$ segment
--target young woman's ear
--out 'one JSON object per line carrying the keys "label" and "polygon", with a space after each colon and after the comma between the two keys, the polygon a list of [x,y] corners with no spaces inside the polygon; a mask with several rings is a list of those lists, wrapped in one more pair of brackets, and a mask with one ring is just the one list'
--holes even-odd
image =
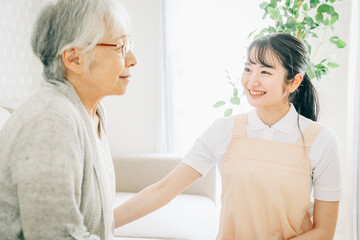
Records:
{"label": "young woman's ear", "polygon": [[293,93],[300,85],[303,79],[303,75],[299,73],[295,75],[294,80],[291,84],[290,84],[288,89],[290,93]]}
{"label": "young woman's ear", "polygon": [[65,68],[66,68],[68,72],[69,70],[75,73],[80,74],[82,73],[82,62],[83,64],[82,58],[83,58],[82,54],[79,50],[78,48],[71,48],[66,50],[62,53],[62,58]]}

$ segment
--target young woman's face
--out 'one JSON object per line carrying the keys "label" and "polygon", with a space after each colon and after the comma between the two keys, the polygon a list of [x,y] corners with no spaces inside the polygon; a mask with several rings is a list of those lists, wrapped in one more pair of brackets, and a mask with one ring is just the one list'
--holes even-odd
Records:
{"label": "young woman's face", "polygon": [[[286,70],[285,69],[276,57],[274,57],[268,50],[266,54],[266,61],[272,64],[265,66],[260,63],[256,63],[251,61],[245,62],[244,70],[241,79],[242,84],[244,88],[249,104],[257,108],[262,108],[266,109],[271,108],[277,108],[283,106],[283,104],[288,104],[288,94],[287,87],[285,83]],[[251,55],[249,59],[257,59]],[[249,54],[255,54],[254,50]]]}

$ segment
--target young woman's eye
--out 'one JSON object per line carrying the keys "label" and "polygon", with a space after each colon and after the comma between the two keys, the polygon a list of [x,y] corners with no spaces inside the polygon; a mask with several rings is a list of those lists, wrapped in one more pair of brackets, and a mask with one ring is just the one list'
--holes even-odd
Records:
{"label": "young woman's eye", "polygon": [[260,73],[264,74],[271,75],[268,71],[263,71]]}
{"label": "young woman's eye", "polygon": [[244,70],[244,72],[250,72],[250,69],[247,67],[245,67]]}

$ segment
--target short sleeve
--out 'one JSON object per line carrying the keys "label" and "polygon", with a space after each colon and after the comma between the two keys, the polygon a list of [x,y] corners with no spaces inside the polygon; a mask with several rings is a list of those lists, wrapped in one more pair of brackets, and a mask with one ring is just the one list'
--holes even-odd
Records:
{"label": "short sleeve", "polygon": [[331,130],[327,128],[324,128],[314,142],[310,148],[316,148],[316,155],[314,156],[315,162],[312,171],[313,178],[312,179],[314,187],[314,198],[319,200],[326,201],[338,201],[341,199],[342,189],[341,173],[340,154],[339,145],[337,137],[335,133]]}
{"label": "short sleeve", "polygon": [[197,171],[204,176],[213,166],[220,163],[227,149],[229,143],[231,139],[233,126],[234,122],[234,118],[233,117],[229,118],[222,118],[214,121],[210,127],[197,139],[192,147],[189,151],[185,156],[182,162],[188,165]]}
{"label": "short sleeve", "polygon": [[25,124],[18,133],[14,147],[10,156],[12,165],[11,172],[13,181],[17,188],[18,200],[21,220],[24,238],[32,240],[51,239],[59,239],[96,240],[100,238],[90,234],[86,231],[80,209],[83,167],[83,156],[81,144],[76,128],[60,116],[55,114],[43,113]]}

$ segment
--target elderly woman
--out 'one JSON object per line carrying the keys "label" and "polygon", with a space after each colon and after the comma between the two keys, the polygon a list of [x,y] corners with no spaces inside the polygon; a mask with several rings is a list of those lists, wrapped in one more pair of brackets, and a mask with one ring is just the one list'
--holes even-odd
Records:
{"label": "elderly woman", "polygon": [[114,171],[106,137],[104,110],[100,102],[103,97],[110,95],[123,95],[131,76],[131,69],[137,62],[132,50],[132,43],[129,39],[128,17],[123,7],[115,0],[60,0],[55,4],[46,6],[41,12],[36,24],[32,38],[32,49],[43,63],[45,81],[39,91],[19,108],[6,123],[0,134],[0,239],[25,239],[29,240],[72,239],[80,240],[111,239],[114,223],[113,209],[112,205],[115,192]]}

